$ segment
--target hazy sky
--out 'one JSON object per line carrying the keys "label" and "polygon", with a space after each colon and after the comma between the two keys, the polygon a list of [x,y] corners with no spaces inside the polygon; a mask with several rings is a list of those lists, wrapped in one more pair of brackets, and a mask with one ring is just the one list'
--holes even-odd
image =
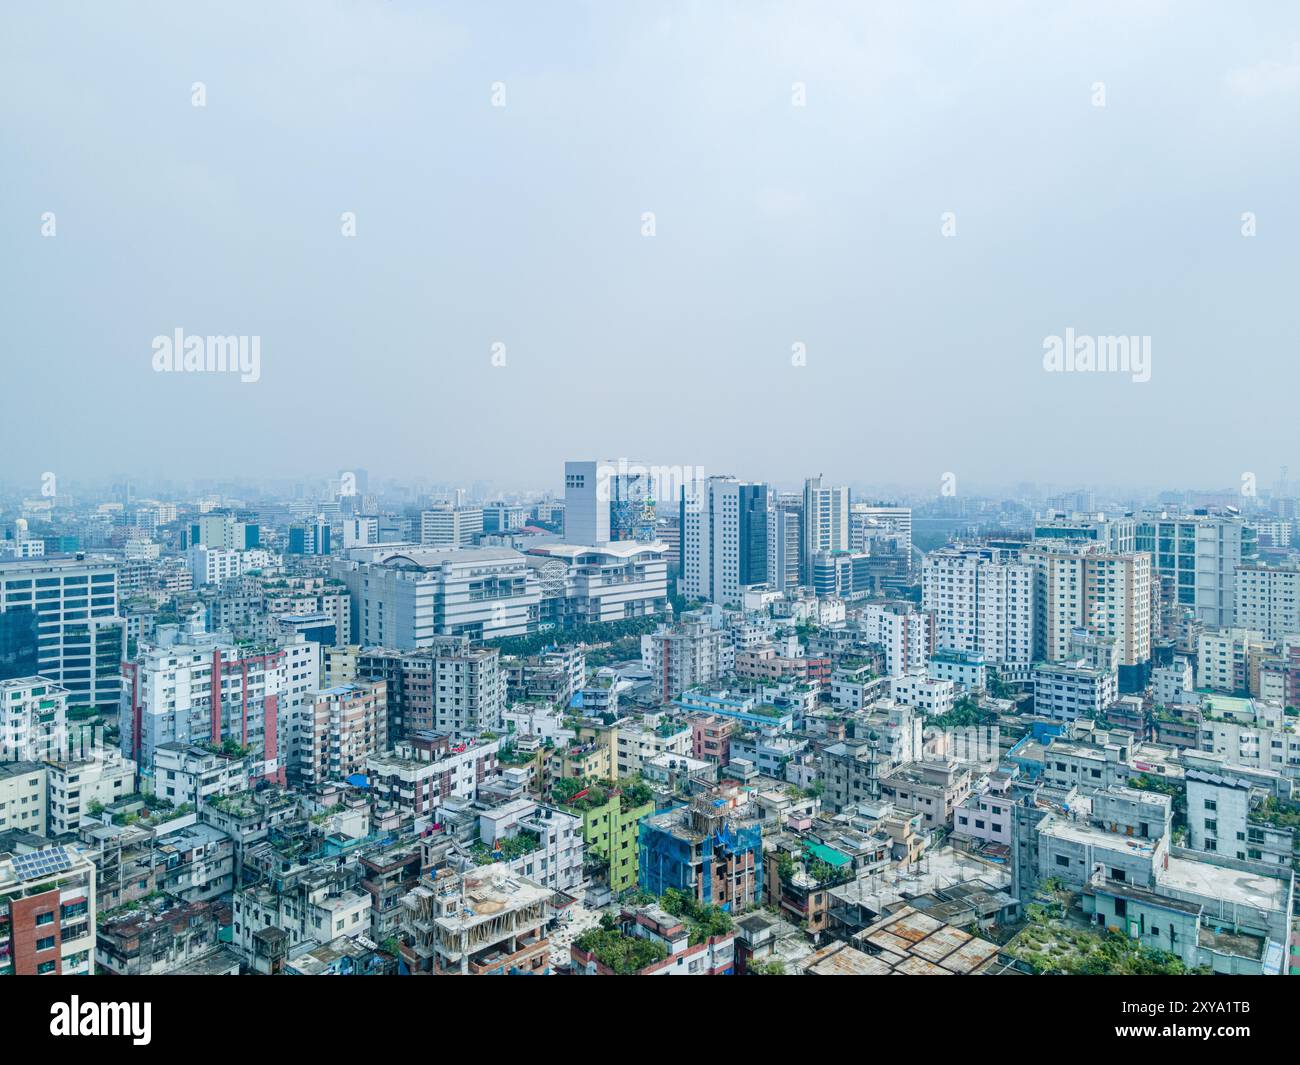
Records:
{"label": "hazy sky", "polygon": [[[783,482],[820,471],[834,480],[933,483],[950,470],[967,483],[1032,480],[1212,486],[1296,468],[1300,218],[1300,4],[1021,4],[384,2],[106,3],[6,3],[0,13],[0,481],[140,476],[313,476],[359,466],[381,475],[560,486],[563,459],[626,455]],[[152,370],[153,337],[185,333],[260,336],[261,380]],[[1074,333],[1151,337],[1151,378],[1043,371],[1044,337]],[[355,211],[357,236],[341,235],[342,213]],[[792,344],[806,344],[807,366],[792,366]],[[194,82],[205,84],[206,107],[191,106]],[[1257,236],[1242,236],[1244,212],[1254,213]]]}

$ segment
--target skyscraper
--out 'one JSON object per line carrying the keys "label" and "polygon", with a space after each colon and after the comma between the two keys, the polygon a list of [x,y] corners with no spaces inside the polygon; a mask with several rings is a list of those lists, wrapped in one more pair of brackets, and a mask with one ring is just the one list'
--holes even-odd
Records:
{"label": "skyscraper", "polygon": [[802,547],[801,571],[803,583],[811,584],[812,561],[819,552],[847,551],[850,547],[849,526],[849,498],[847,486],[822,486],[821,475],[805,480],[803,510],[804,532]]}
{"label": "skyscraper", "polygon": [[741,604],[744,589],[768,581],[768,508],[769,490],[767,484],[742,482],[732,477],[714,477],[683,487],[681,494],[682,559],[681,588],[686,596],[735,607]]}
{"label": "skyscraper", "polygon": [[69,707],[95,707],[109,712],[117,707],[121,682],[121,663],[125,649],[125,622],[118,616],[117,573],[110,561],[75,557],[0,562],[0,679],[40,674],[67,689]]}

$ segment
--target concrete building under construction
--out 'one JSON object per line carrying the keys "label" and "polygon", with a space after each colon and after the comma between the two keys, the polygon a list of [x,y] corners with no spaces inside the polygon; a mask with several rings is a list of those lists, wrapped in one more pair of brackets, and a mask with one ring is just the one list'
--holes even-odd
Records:
{"label": "concrete building under construction", "polygon": [[445,869],[427,878],[403,897],[401,958],[414,973],[481,975],[546,973],[549,961],[549,941],[546,934],[552,890],[516,874],[506,864],[496,863],[460,873]]}

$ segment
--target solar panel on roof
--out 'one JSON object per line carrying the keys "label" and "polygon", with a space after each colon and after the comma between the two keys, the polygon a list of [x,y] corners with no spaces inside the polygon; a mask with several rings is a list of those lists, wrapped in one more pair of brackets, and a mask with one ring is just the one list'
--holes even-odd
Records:
{"label": "solar panel on roof", "polygon": [[63,847],[55,847],[16,856],[12,861],[16,872],[22,879],[32,879],[72,869],[72,860]]}

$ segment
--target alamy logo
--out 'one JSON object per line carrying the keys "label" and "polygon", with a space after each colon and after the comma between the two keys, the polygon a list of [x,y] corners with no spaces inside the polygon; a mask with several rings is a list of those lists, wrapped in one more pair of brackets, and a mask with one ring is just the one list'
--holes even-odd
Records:
{"label": "alamy logo", "polygon": [[251,383],[260,379],[260,336],[209,336],[185,335],[184,330],[178,327],[172,335],[157,335],[152,342],[153,355],[152,365],[155,372],[239,372],[241,382]]}
{"label": "alamy logo", "polygon": [[50,1032],[52,1036],[130,1036],[134,1045],[143,1046],[151,1042],[151,1003],[101,1002],[81,1002],[79,996],[73,995],[68,1003],[58,1002],[51,1006]]}
{"label": "alamy logo", "polygon": [[1073,328],[1067,328],[1064,336],[1047,336],[1043,342],[1043,367],[1048,372],[1088,373],[1092,372],[1131,373],[1133,382],[1144,383],[1151,379],[1151,336],[1104,336],[1076,335]]}

